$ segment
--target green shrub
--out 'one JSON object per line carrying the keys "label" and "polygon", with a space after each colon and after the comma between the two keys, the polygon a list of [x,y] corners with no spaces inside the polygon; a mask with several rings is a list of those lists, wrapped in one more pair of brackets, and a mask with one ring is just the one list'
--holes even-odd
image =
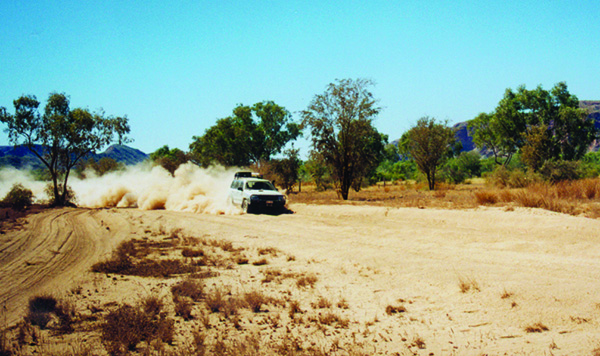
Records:
{"label": "green shrub", "polygon": [[580,177],[579,166],[577,161],[571,161],[554,160],[552,161],[546,161],[541,168],[540,172],[544,179],[549,181],[553,183],[561,181],[570,180],[575,180]]}
{"label": "green shrub", "polygon": [[495,170],[485,176],[489,183],[499,187],[519,188],[523,188],[535,183],[538,183],[542,180],[538,174],[518,168],[512,169],[508,169],[503,166],[498,166]]}
{"label": "green shrub", "polygon": [[480,156],[477,152],[471,151],[469,152],[463,152],[458,156],[449,160],[442,168],[441,173],[447,182],[456,184],[463,183],[466,179],[480,176],[482,171],[482,164]]}
{"label": "green shrub", "polygon": [[7,194],[2,201],[3,204],[9,207],[11,207],[17,210],[23,210],[32,204],[33,198],[33,194],[31,190],[26,188],[21,184],[14,184],[11,189]]}

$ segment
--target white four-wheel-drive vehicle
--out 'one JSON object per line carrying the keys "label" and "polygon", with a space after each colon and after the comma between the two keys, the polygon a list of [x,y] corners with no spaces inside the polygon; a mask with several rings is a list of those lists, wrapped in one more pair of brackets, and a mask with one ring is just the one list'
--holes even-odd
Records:
{"label": "white four-wheel-drive vehicle", "polygon": [[230,199],[233,204],[240,206],[244,212],[251,212],[263,209],[282,210],[287,202],[285,196],[276,189],[270,181],[263,179],[259,175],[248,172],[237,172],[230,188]]}

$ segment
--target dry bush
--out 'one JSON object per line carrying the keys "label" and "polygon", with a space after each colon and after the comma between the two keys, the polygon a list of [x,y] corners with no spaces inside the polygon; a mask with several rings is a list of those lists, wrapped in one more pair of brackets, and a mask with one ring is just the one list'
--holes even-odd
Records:
{"label": "dry bush", "polygon": [[266,296],[260,292],[256,291],[252,291],[244,294],[244,301],[245,305],[249,307],[254,313],[258,313],[262,311],[261,310],[262,305],[268,304],[272,302],[272,298]]}
{"label": "dry bush", "polygon": [[51,313],[55,311],[58,303],[58,300],[54,296],[47,294],[43,294],[34,297],[29,300],[29,311],[34,312],[42,312]]}
{"label": "dry bush", "polygon": [[499,200],[499,199],[498,195],[494,192],[492,191],[486,190],[484,191],[478,191],[474,192],[475,197],[478,204],[483,205],[491,205],[496,204]]}
{"label": "dry bush", "polygon": [[513,198],[515,202],[517,202],[520,206],[532,208],[537,208],[542,207],[543,201],[542,197],[535,193],[521,190],[513,194]]}
{"label": "dry bush", "polygon": [[538,322],[531,325],[525,327],[524,330],[528,333],[539,333],[550,330],[549,329],[549,328],[540,322]]}
{"label": "dry bush", "polygon": [[262,259],[257,260],[251,263],[255,266],[260,266],[269,264],[267,259],[263,257]]}
{"label": "dry bush", "polygon": [[160,314],[164,306],[164,303],[161,297],[150,295],[140,300],[140,306],[144,312],[150,315],[156,316]]}
{"label": "dry bush", "polygon": [[201,281],[195,280],[190,278],[179,282],[171,286],[171,291],[174,297],[188,297],[195,301],[199,301],[203,298],[204,292],[204,285]]}
{"label": "dry bush", "polygon": [[578,181],[580,188],[579,188],[582,192],[585,198],[590,199],[600,198],[600,179],[585,179]]}
{"label": "dry bush", "polygon": [[214,289],[211,293],[207,293],[205,297],[204,301],[208,308],[213,312],[225,312],[225,309],[228,303],[226,296],[220,289]]}
{"label": "dry bush", "polygon": [[25,317],[25,321],[33,325],[39,326],[41,329],[45,329],[51,320],[51,313],[54,313],[56,310],[58,302],[56,298],[48,294],[42,294],[44,295],[35,296],[29,300],[29,307],[27,315]]}
{"label": "dry bush", "polygon": [[132,268],[121,274],[126,274],[147,277],[172,277],[170,276],[196,272],[199,268],[197,266],[186,264],[180,260],[172,259],[158,260],[142,259],[135,264]]}
{"label": "dry bush", "polygon": [[74,303],[70,301],[64,300],[59,300],[54,312],[54,313],[58,319],[58,324],[56,330],[57,334],[65,334],[72,333],[74,330],[73,324],[75,319],[77,315]]}
{"label": "dry bush", "polygon": [[181,316],[184,320],[189,320],[193,319],[192,312],[193,303],[187,298],[186,297],[182,297],[174,296],[173,299],[175,307],[174,308],[175,313],[177,316]]}
{"label": "dry bush", "polygon": [[299,287],[314,287],[314,286],[318,279],[314,274],[310,274],[308,275],[300,276],[297,278],[296,285]]}
{"label": "dry bush", "polygon": [[404,313],[407,311],[405,307],[402,305],[388,305],[385,310],[386,314],[391,315],[393,314]]}
{"label": "dry bush", "polygon": [[2,205],[21,211],[32,205],[33,199],[33,194],[31,190],[26,188],[21,184],[14,184],[11,189],[3,199],[2,202],[1,200]]}
{"label": "dry bush", "polygon": [[204,255],[204,251],[201,249],[194,249],[187,247],[181,251],[183,257],[191,258],[198,257],[203,257]]}
{"label": "dry bush", "polygon": [[245,265],[249,263],[249,259],[242,255],[238,255],[234,257],[234,259],[235,263],[239,265]]}
{"label": "dry bush", "polygon": [[514,195],[512,191],[508,189],[501,189],[498,195],[500,201],[503,202],[510,202],[514,201]]}
{"label": "dry bush", "polygon": [[513,293],[508,291],[505,289],[501,295],[501,299],[505,299],[510,298],[513,294]]}
{"label": "dry bush", "polygon": [[124,354],[135,349],[138,343],[142,341],[160,340],[169,343],[173,342],[174,328],[174,323],[172,319],[161,317],[155,317],[146,313],[140,308],[124,304],[107,314],[101,326],[101,338],[107,350],[111,354]]}

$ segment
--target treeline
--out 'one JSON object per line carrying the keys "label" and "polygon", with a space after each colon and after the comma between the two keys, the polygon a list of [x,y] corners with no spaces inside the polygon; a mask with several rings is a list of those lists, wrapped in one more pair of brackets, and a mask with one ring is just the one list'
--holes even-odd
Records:
{"label": "treeline", "polygon": [[[579,99],[569,92],[565,83],[560,82],[547,92],[540,86],[530,91],[523,86],[514,90],[508,88],[496,107],[491,113],[482,113],[468,123],[468,131],[478,149],[467,152],[463,151],[455,131],[446,122],[427,117],[422,118],[395,143],[388,143],[388,136],[378,132],[373,123],[381,108],[369,89],[374,83],[364,79],[345,79],[329,84],[324,93],[316,95],[305,110],[300,112],[300,121],[296,123],[288,111],[273,102],[264,102],[248,106],[240,105],[233,110],[233,115],[219,120],[201,136],[194,136],[188,152],[163,147],[152,154],[151,158],[172,172],[183,162],[191,161],[202,166],[217,165],[250,167],[277,181],[285,190],[292,190],[297,184],[300,191],[304,181],[313,183],[317,190],[336,189],[342,199],[347,199],[351,189],[358,191],[363,187],[379,182],[392,182],[400,180],[426,181],[430,190],[434,190],[438,181],[457,184],[476,177],[486,177],[501,185],[517,187],[541,180],[553,182],[598,176],[600,172],[600,154],[588,152],[588,148],[598,137],[598,131],[585,109],[579,108]],[[307,161],[301,161],[292,142],[304,133],[310,137],[313,146]]]}
{"label": "treeline", "polygon": [[[343,200],[348,199],[350,189],[357,191],[369,184],[402,180],[426,181],[432,191],[438,182],[461,183],[470,178],[486,176],[510,187],[536,180],[557,181],[598,176],[600,171],[600,154],[588,152],[588,146],[598,138],[598,130],[586,111],[580,108],[578,98],[569,92],[565,83],[558,83],[549,92],[540,87],[528,91],[523,85],[515,90],[508,88],[493,111],[479,115],[468,123],[468,131],[478,149],[464,153],[454,130],[444,121],[424,116],[394,144],[374,127],[374,121],[382,109],[370,90],[374,83],[365,79],[341,79],[329,84],[324,92],[316,94],[296,122],[289,111],[272,101],[262,101],[251,106],[238,105],[228,117],[219,119],[200,136],[193,136],[187,152],[165,146],[152,153],[150,159],[173,174],[182,163],[190,162],[205,167],[216,164],[232,167],[246,167],[259,172],[289,191],[305,182],[313,182],[318,190],[335,189]],[[42,114],[37,111],[40,104],[32,94],[14,100],[15,114],[10,114],[4,107],[0,107],[0,121],[6,124],[11,143],[28,147],[46,166],[56,205],[63,205],[69,201],[68,178],[72,170],[81,175],[90,168],[100,175],[123,167],[115,161],[108,159],[83,161],[85,156],[112,142],[124,142],[129,129],[127,117],[106,117],[103,112],[93,113],[86,109],[70,109],[68,96],[61,93],[51,93]],[[308,160],[302,162],[293,141],[305,134],[310,138],[312,145]],[[32,150],[37,144],[46,148],[42,153]]]}

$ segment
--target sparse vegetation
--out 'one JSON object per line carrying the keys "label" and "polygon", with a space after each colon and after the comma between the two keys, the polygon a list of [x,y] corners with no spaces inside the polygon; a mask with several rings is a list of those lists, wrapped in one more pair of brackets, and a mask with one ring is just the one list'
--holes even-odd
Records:
{"label": "sparse vegetation", "polygon": [[120,244],[110,259],[97,263],[92,266],[92,272],[111,273],[149,277],[169,277],[173,275],[178,275],[196,272],[199,268],[191,264],[187,264],[178,259],[150,259],[146,257],[138,257],[147,255],[153,250],[159,250],[167,246],[173,246],[171,242],[159,243],[150,243],[138,240],[130,240]]}

